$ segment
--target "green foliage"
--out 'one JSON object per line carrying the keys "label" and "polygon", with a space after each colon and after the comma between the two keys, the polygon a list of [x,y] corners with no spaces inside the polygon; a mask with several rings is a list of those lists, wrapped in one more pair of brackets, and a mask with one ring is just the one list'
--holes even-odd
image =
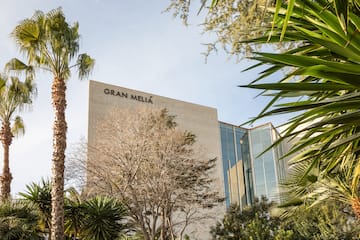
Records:
{"label": "green foliage", "polygon": [[79,237],[80,232],[84,222],[85,214],[86,216],[83,200],[80,195],[75,189],[71,188],[66,192],[70,194],[65,198],[65,205],[64,209],[65,221],[64,226],[65,230],[64,231],[66,235],[70,236]]}
{"label": "green foliage", "polygon": [[104,197],[95,197],[90,199],[84,203],[84,209],[85,215],[81,229],[81,235],[84,240],[97,240],[114,239],[119,236],[122,231],[124,231],[125,225],[121,222],[126,215],[126,211],[123,205],[116,201],[116,200]]}
{"label": "green foliage", "polygon": [[287,224],[290,225],[294,232],[298,234],[298,239],[321,240],[333,240],[342,239],[344,240],[359,239],[360,235],[360,227],[354,214],[352,214],[348,206],[334,202],[323,202],[323,204],[315,207],[307,207],[303,205],[294,211],[291,217],[286,219]]}
{"label": "green foliage", "polygon": [[40,183],[32,183],[26,186],[26,192],[20,192],[19,195],[26,201],[36,209],[39,217],[39,224],[41,229],[46,232],[50,232],[51,220],[51,185],[49,180],[42,179]]}
{"label": "green foliage", "polygon": [[39,228],[38,223],[38,216],[35,210],[24,202],[20,201],[14,201],[0,204],[0,239],[7,240],[43,240],[44,238],[42,232]]}
{"label": "green foliage", "polygon": [[[113,199],[105,197],[100,197],[84,198],[73,189],[70,189],[65,199],[65,234],[69,237],[77,237],[78,239],[91,240],[112,240],[124,233],[129,228],[124,222],[127,212],[122,204]],[[51,221],[51,183],[47,180],[42,180],[40,184],[34,183],[26,186],[27,190],[25,193],[19,193],[23,198],[23,202],[27,203],[37,218],[37,225],[41,232],[49,232]]]}
{"label": "green foliage", "polygon": [[[35,86],[30,77],[25,78],[23,82],[16,76],[9,76],[5,74],[0,74],[0,117],[2,122],[9,122],[13,120],[12,118],[15,112],[18,111],[23,110],[23,108],[31,104],[34,96],[36,94],[36,90]],[[16,130],[23,130],[23,124],[21,119],[18,115],[14,120],[13,134],[20,132]]]}
{"label": "green foliage", "polygon": [[281,228],[281,221],[279,217],[271,216],[270,211],[274,207],[274,203],[269,203],[266,198],[263,197],[260,202],[257,198],[254,205],[241,210],[238,205],[234,205],[230,206],[224,218],[221,223],[217,223],[217,225],[211,229],[212,239],[225,240],[237,240],[246,239],[260,240],[283,239],[292,239],[293,233],[291,230],[285,228]]}
{"label": "green foliage", "polygon": [[[274,12],[275,20],[270,42],[297,42],[299,47],[280,53],[258,53],[253,59],[260,61],[256,66],[270,65],[247,87],[264,90],[263,95],[269,95],[274,97],[269,104],[254,120],[276,114],[283,114],[290,113],[296,115],[288,122],[282,138],[278,141],[294,140],[295,144],[287,156],[295,154],[290,163],[292,168],[287,186],[291,192],[291,197],[316,204],[328,198],[332,198],[346,202],[351,203],[358,198],[359,161],[358,156],[360,135],[358,118],[360,98],[358,93],[360,76],[360,11],[357,1],[328,1],[292,0],[287,5],[283,4]],[[285,71],[286,75],[275,83],[261,83],[267,78],[279,71]],[[248,41],[257,44],[262,44],[268,41],[267,36]]]}
{"label": "green foliage", "polygon": [[[207,9],[205,18],[201,25],[204,31],[214,33],[215,41],[207,44],[208,48],[206,55],[213,50],[217,50],[218,45],[230,54],[246,54],[252,51],[252,45],[242,42],[242,41],[263,35],[267,30],[271,28],[271,16],[266,10],[275,4],[275,0],[203,0],[199,0],[200,6],[195,12],[200,12],[204,9]],[[186,0],[170,0],[170,4],[166,10],[167,11],[172,12],[175,17],[179,17],[186,25],[191,14],[195,10],[190,9],[192,5],[197,6],[196,1]]]}
{"label": "green foliage", "polygon": [[211,229],[212,238],[220,240],[247,240],[249,239],[256,240],[334,240],[341,239],[346,240],[359,239],[360,235],[360,227],[356,218],[349,207],[343,204],[336,202],[323,202],[323,204],[310,207],[303,205],[300,207],[292,210],[292,214],[285,217],[274,216],[274,214],[284,210],[272,203],[268,203],[265,198],[261,201],[257,200],[254,206],[240,210],[239,206],[234,205],[229,208],[222,222]]}
{"label": "green foliage", "polygon": [[[78,71],[80,79],[87,77],[91,71],[94,65],[94,60],[84,53],[77,55],[79,48],[79,42],[80,36],[78,32],[79,24],[75,22],[72,26],[67,23],[61,8],[50,11],[46,14],[40,11],[36,11],[32,18],[25,19],[15,28],[12,34],[22,53],[26,54],[29,64],[50,72],[57,78],[66,79],[70,78],[70,71],[74,66]],[[13,59],[8,65],[8,69],[15,70],[30,70],[33,69],[17,59]],[[75,63],[71,66],[72,60],[77,56]]]}

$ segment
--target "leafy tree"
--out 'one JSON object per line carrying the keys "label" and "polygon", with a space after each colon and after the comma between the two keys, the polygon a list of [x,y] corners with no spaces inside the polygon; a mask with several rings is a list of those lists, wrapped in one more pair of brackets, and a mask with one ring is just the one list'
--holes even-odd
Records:
{"label": "leafy tree", "polygon": [[283,220],[297,235],[297,239],[322,240],[329,240],[344,239],[342,240],[359,239],[360,229],[355,215],[351,211],[347,205],[337,203],[333,201],[324,201],[322,205],[310,206],[303,205],[298,208],[292,209],[292,214],[286,213],[287,217]]}
{"label": "leafy tree", "polygon": [[9,165],[9,150],[13,137],[22,133],[24,133],[24,124],[22,118],[19,116],[14,116],[15,112],[22,110],[24,106],[32,103],[32,98],[35,92],[35,88],[29,75],[23,83],[18,77],[12,76],[8,76],[5,74],[0,74],[0,118],[2,126],[1,125],[0,138],[2,143],[4,156],[3,159],[3,170],[1,178],[1,201],[3,202],[9,199],[11,191],[11,183],[12,177]]}
{"label": "leafy tree", "polygon": [[216,226],[211,228],[212,239],[231,240],[251,239],[256,240],[287,239],[293,239],[293,231],[289,229],[281,228],[281,221],[279,217],[271,216],[269,211],[276,205],[273,203],[269,203],[265,197],[260,200],[256,199],[253,205],[240,210],[239,205],[231,205],[227,211],[221,223],[219,221]]}
{"label": "leafy tree", "polygon": [[206,217],[198,209],[212,208],[222,200],[212,188],[212,178],[208,177],[215,164],[215,159],[207,159],[199,154],[195,149],[195,137],[192,133],[180,130],[174,121],[174,117],[168,114],[166,110],[146,109],[133,109],[128,113],[116,111],[109,112],[97,126],[96,132],[97,138],[93,141],[94,145],[89,145],[89,158],[87,162],[81,162],[72,165],[81,166],[87,170],[87,191],[107,194],[117,198],[126,205],[132,219],[146,240],[155,239],[183,239],[187,227],[195,222],[198,222]]}
{"label": "leafy tree", "polygon": [[292,213],[285,211],[283,216],[279,216],[284,206],[278,207],[276,204],[267,202],[264,198],[260,201],[256,200],[254,206],[246,208],[242,210],[236,205],[232,205],[228,210],[223,220],[211,229],[213,239],[232,240],[251,239],[255,240],[266,239],[285,240],[283,239],[294,240],[331,240],[340,239],[347,240],[359,238],[360,230],[357,219],[348,206],[331,201],[325,201],[322,205],[308,206],[303,205],[299,208],[291,208]]}
{"label": "leafy tree", "polygon": [[[207,44],[208,48],[207,54],[219,47],[223,48],[228,53],[238,55],[249,54],[253,49],[253,45],[242,42],[245,40],[264,35],[264,34],[271,26],[271,15],[266,10],[270,7],[274,6],[276,0],[199,0],[200,5],[196,4],[196,1],[186,0],[170,0],[170,4],[166,10],[181,18],[186,25],[191,12],[204,12],[208,10],[201,25],[204,31],[214,33],[215,37],[215,41]],[[191,9],[192,5],[200,7],[197,9]]]}
{"label": "leafy tree", "polygon": [[[65,95],[66,91],[66,81],[70,76],[70,70],[75,67],[78,71],[79,78],[83,78],[88,76],[94,64],[94,60],[90,58],[87,54],[77,54],[79,50],[79,43],[78,22],[71,26],[67,22],[60,7],[46,14],[40,11],[36,11],[32,18],[25,19],[15,28],[12,34],[21,52],[25,54],[28,60],[28,63],[43,70],[50,72],[53,76],[52,89],[52,102],[55,114],[55,119],[53,129],[53,155],[52,162],[53,166],[52,183],[52,218],[51,239],[55,240],[64,239],[64,162],[65,156],[67,124],[65,119],[66,99]],[[15,58],[9,65],[11,69],[23,69],[27,66]],[[77,57],[75,63],[71,65],[72,60]]]}

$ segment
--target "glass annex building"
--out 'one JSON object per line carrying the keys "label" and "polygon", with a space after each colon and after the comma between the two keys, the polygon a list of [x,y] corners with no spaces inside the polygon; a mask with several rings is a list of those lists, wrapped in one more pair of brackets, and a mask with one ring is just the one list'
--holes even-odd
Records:
{"label": "glass annex building", "polygon": [[226,205],[235,204],[239,204],[242,208],[253,203],[255,197],[265,196],[270,200],[275,201],[279,201],[279,189],[278,191],[279,182],[286,176],[286,161],[280,159],[286,149],[285,145],[279,145],[263,153],[279,136],[275,128],[269,123],[251,129],[247,129],[229,124],[220,122],[221,147],[224,179],[224,187],[226,199]]}

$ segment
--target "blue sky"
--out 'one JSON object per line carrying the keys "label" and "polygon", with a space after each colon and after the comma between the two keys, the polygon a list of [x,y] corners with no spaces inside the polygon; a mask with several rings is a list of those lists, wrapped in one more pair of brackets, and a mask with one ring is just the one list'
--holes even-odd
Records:
{"label": "blue sky", "polygon": [[[70,24],[78,20],[80,26],[81,42],[80,53],[85,52],[96,59],[96,65],[90,79],[116,85],[217,108],[219,120],[238,125],[248,120],[259,112],[266,102],[263,98],[254,98],[258,91],[238,88],[237,85],[246,83],[256,77],[256,71],[242,73],[241,71],[251,64],[247,59],[237,64],[234,58],[230,58],[221,51],[210,56],[206,64],[202,53],[207,49],[201,44],[211,41],[212,35],[203,34],[199,24],[203,18],[194,16],[189,21],[190,25],[186,28],[179,19],[174,19],[170,13],[162,13],[169,3],[167,0],[156,0],[152,1],[140,0],[123,1],[115,0],[0,0],[0,69],[10,59],[14,57],[23,58],[10,36],[11,31],[22,19],[31,17],[35,10],[47,11],[61,6]],[[38,182],[41,178],[51,176],[52,130],[53,116],[50,93],[52,76],[43,72],[38,72],[36,79],[38,94],[31,111],[22,114],[26,127],[25,135],[14,140],[10,150],[10,167],[13,175],[12,192],[16,193],[25,189],[25,185],[33,181]],[[72,145],[87,136],[88,82],[78,80],[74,74],[69,80],[67,93],[68,105],[66,115],[68,123],[68,149],[71,150]],[[258,124],[272,120],[279,124],[279,118],[260,120]]]}

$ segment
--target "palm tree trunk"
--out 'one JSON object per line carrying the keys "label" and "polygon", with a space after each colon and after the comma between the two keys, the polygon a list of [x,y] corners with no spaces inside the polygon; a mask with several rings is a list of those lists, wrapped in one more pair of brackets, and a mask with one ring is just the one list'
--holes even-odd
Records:
{"label": "palm tree trunk", "polygon": [[53,129],[53,147],[52,170],[52,199],[51,228],[51,240],[64,240],[64,164],[65,158],[66,140],[67,124],[65,118],[66,100],[65,96],[66,86],[64,79],[55,77],[52,87],[52,102],[55,114],[55,119]]}
{"label": "palm tree trunk", "polygon": [[3,147],[3,169],[1,179],[1,201],[4,202],[8,200],[9,200],[11,190],[11,186],[12,176],[10,172],[9,161],[9,147],[11,144],[13,136],[11,132],[10,123],[9,121],[3,121],[1,130],[0,134]]}

